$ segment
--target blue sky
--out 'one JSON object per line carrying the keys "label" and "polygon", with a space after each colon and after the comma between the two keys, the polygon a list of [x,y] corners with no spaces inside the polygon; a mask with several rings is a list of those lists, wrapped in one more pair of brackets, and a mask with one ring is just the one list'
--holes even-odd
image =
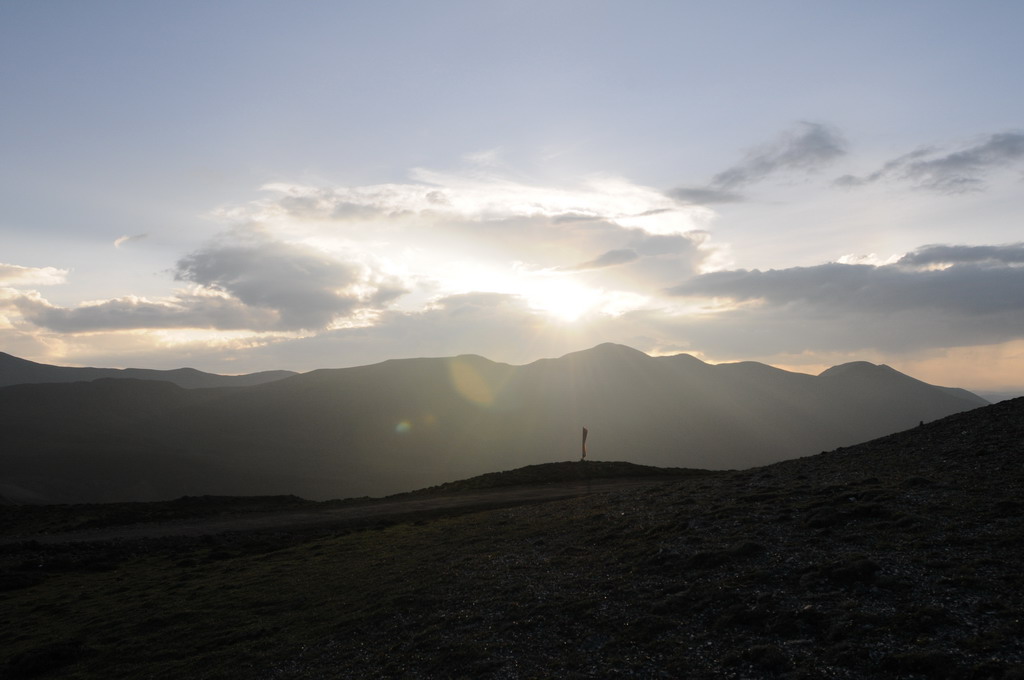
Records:
{"label": "blue sky", "polygon": [[0,349],[39,362],[85,365],[198,368],[227,373],[356,365],[395,357],[475,353],[517,364],[614,340],[651,353],[689,352],[709,361],[757,360],[810,373],[854,358],[883,362],[932,382],[990,389],[1024,387],[1024,88],[1023,5],[1015,2],[377,2],[3,2],[0,8]]}

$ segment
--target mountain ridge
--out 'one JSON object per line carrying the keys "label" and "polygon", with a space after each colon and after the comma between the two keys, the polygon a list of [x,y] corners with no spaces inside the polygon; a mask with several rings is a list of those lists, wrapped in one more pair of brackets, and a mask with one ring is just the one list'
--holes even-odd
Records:
{"label": "mountain ridge", "polygon": [[580,428],[590,428],[590,457],[656,466],[713,469],[747,468],[854,444],[987,403],[976,396],[929,385],[895,371],[884,371],[884,382],[860,379],[862,370],[823,377],[794,373],[750,362],[710,365],[687,355],[655,358],[623,345],[605,345],[516,367],[474,355],[394,360],[361,367],[319,370],[255,386],[185,390],[154,390],[139,382],[122,380],[0,388],[0,471],[7,487],[0,495],[63,502],[166,499],[184,495],[298,495],[315,499],[388,495],[508,468],[580,457]]}
{"label": "mountain ridge", "polygon": [[107,368],[58,366],[33,362],[0,351],[0,387],[23,384],[58,383],[112,379],[156,380],[170,382],[187,389],[230,386],[240,387],[261,384],[297,375],[294,371],[274,370],[238,375],[222,375],[209,373],[188,367],[166,370],[134,368],[117,369]]}

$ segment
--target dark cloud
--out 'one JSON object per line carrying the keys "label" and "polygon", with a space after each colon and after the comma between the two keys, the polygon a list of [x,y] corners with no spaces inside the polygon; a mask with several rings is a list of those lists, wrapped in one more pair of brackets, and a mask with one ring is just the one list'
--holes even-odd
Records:
{"label": "dark cloud", "polygon": [[911,266],[947,265],[970,263],[1009,264],[1024,264],[1024,243],[988,246],[942,245],[927,245],[903,256],[897,264]]}
{"label": "dark cloud", "polygon": [[242,245],[215,245],[192,253],[178,261],[175,276],[177,280],[193,282],[207,288],[227,293],[248,306],[273,311],[279,316],[279,328],[289,330],[323,328],[336,317],[352,311],[361,301],[360,295],[353,293],[350,287],[363,281],[364,273],[359,265],[339,261],[319,251],[298,245],[267,241]]}
{"label": "dark cloud", "polygon": [[741,162],[716,174],[705,187],[680,187],[667,192],[672,197],[688,203],[705,204],[738,202],[744,200],[740,189],[782,172],[801,171],[808,172],[817,170],[846,153],[846,142],[836,128],[818,123],[801,122],[781,135],[775,142],[752,149]]}
{"label": "dark cloud", "polygon": [[710,182],[711,186],[722,189],[736,188],[760,181],[777,172],[793,170],[814,170],[845,154],[845,142],[836,129],[817,123],[801,122],[775,142],[752,150],[740,163],[715,175]]}
{"label": "dark cloud", "polygon": [[188,328],[265,331],[321,330],[336,319],[361,309],[381,309],[408,291],[398,279],[376,275],[363,265],[340,261],[322,252],[302,246],[266,240],[240,244],[215,244],[192,253],[178,262],[174,278],[199,285],[196,292],[181,292],[171,298],[154,301],[133,297],[119,298],[72,308],[54,306],[37,296],[22,295],[13,301],[27,321],[44,328],[68,333],[110,330]]}
{"label": "dark cloud", "polygon": [[555,224],[562,224],[578,222],[591,222],[606,219],[603,217],[590,214],[572,212],[568,212],[556,215],[550,219]]}
{"label": "dark cloud", "polygon": [[880,181],[909,181],[920,189],[946,194],[955,194],[981,190],[985,188],[985,176],[990,169],[1007,166],[1024,161],[1024,132],[1004,132],[991,135],[972,146],[954,152],[944,153],[933,147],[919,149],[889,161],[879,169],[865,176],[844,175],[834,182],[838,185],[848,187],[860,186]]}
{"label": "dark cloud", "polygon": [[696,231],[685,234],[651,234],[639,229],[630,230],[626,246],[643,256],[684,255],[690,258],[694,258],[694,262],[703,257],[698,248],[699,244],[709,235],[704,231]]}
{"label": "dark cloud", "polygon": [[835,180],[834,184],[843,187],[858,187],[878,181],[885,177],[899,174],[905,167],[922,158],[935,153],[935,149],[931,147],[922,148],[888,161],[880,169],[862,177],[851,175],[843,175]]}
{"label": "dark cloud", "polygon": [[673,295],[726,298],[738,301],[760,300],[778,307],[793,304],[802,304],[835,311],[854,310],[882,313],[895,313],[917,308],[934,308],[967,315],[1016,311],[1024,315],[1024,267],[984,267],[973,265],[959,265],[940,270],[917,271],[897,265],[878,266],[829,263],[817,266],[765,271],[743,270],[716,272],[698,276],[668,290]]}
{"label": "dark cloud", "polygon": [[669,191],[668,195],[680,201],[690,204],[705,205],[742,202],[746,199],[742,194],[732,190],[709,187],[679,187]]}
{"label": "dark cloud", "polygon": [[373,219],[382,216],[384,213],[379,208],[350,202],[338,202],[333,205],[330,216],[334,219],[343,220]]}
{"label": "dark cloud", "polygon": [[607,275],[601,271],[613,268],[618,276],[616,285],[622,289],[642,294],[648,294],[663,287],[666,283],[694,273],[707,255],[698,247],[706,237],[706,232],[699,231],[686,234],[652,234],[641,229],[634,228],[620,231],[619,247],[606,250],[593,258],[571,266],[556,268],[561,271],[587,272],[586,276],[596,288],[607,286]]}
{"label": "dark cloud", "polygon": [[483,310],[502,312],[517,309],[525,309],[525,304],[521,297],[512,294],[489,292],[474,292],[452,295],[442,298],[434,303],[431,308],[434,311],[443,311],[446,316],[460,316],[471,312],[477,313]]}
{"label": "dark cloud", "polygon": [[386,306],[400,297],[411,292],[409,288],[404,283],[393,277],[389,277],[376,283],[376,290],[369,295],[362,298],[362,302],[367,306],[373,308],[378,308]]}
{"label": "dark cloud", "polygon": [[[898,264],[879,266],[830,263],[817,266],[764,271],[754,270],[723,271],[699,275],[666,291],[672,295],[750,303],[715,313],[687,330],[690,341],[742,348],[751,356],[783,351],[880,348],[892,351],[983,343],[995,343],[1024,337],[1024,267],[1007,264],[1021,261],[1021,245],[988,247],[928,246],[911,253]],[[929,264],[949,264],[945,269],[921,269]]]}

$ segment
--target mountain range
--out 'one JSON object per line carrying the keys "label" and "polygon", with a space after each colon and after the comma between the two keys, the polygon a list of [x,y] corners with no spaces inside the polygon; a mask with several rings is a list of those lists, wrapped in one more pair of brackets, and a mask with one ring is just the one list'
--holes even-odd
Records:
{"label": "mountain range", "polygon": [[319,370],[254,385],[185,389],[167,380],[101,379],[85,382],[19,384],[0,387],[0,495],[15,502],[93,502],[158,500],[200,494],[245,495],[291,494],[317,499],[391,494],[499,470],[580,457],[580,428],[588,427],[590,458],[660,466],[714,469],[747,468],[855,444],[986,404],[985,400],[965,390],[928,385],[886,366],[856,362],[834,367],[816,376],[790,372],[753,362],[711,365],[685,354],[653,357],[623,345],[606,344],[557,358],[514,367],[477,356],[393,360],[362,367]]}
{"label": "mountain range", "polygon": [[208,373],[189,368],[162,370],[132,368],[122,369],[55,366],[33,362],[0,352],[0,387],[19,384],[36,383],[59,383],[96,380],[108,378],[115,379],[124,378],[144,380],[154,380],[170,382],[186,389],[234,386],[252,386],[296,375],[296,372],[281,370],[267,371],[243,375],[220,375]]}

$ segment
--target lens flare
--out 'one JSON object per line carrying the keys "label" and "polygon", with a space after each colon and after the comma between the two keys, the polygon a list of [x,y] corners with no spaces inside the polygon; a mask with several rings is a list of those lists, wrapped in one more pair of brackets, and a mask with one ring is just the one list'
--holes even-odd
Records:
{"label": "lens flare", "polygon": [[495,394],[493,389],[481,375],[477,369],[466,360],[461,358],[454,358],[449,363],[449,373],[452,384],[458,393],[466,399],[481,406],[489,406],[494,403]]}

